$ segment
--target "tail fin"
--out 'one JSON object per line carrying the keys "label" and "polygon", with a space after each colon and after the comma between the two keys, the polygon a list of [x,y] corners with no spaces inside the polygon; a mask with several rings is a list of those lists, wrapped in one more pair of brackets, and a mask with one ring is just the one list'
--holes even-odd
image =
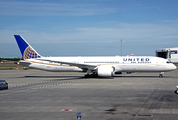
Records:
{"label": "tail fin", "polygon": [[23,59],[39,58],[41,58],[41,55],[36,52],[29,44],[22,36],[18,35],[14,35],[14,36],[16,40],[22,55]]}

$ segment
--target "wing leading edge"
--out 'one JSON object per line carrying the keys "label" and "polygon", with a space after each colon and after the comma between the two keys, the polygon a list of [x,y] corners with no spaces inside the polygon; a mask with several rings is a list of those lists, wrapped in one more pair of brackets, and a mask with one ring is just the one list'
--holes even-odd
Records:
{"label": "wing leading edge", "polygon": [[55,63],[66,64],[72,66],[76,66],[82,69],[88,69],[86,70],[90,69],[88,70],[93,70],[97,68],[97,65],[86,64],[78,63],[70,62],[62,61],[54,60],[46,58],[36,58],[36,60],[45,61],[54,62]]}

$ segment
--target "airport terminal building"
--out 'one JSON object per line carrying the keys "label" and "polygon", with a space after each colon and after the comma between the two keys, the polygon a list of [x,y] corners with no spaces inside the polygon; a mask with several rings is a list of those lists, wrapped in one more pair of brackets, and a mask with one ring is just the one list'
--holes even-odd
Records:
{"label": "airport terminal building", "polygon": [[157,50],[156,51],[156,55],[157,57],[161,57],[169,60],[174,63],[178,63],[178,47],[174,48],[168,48]]}

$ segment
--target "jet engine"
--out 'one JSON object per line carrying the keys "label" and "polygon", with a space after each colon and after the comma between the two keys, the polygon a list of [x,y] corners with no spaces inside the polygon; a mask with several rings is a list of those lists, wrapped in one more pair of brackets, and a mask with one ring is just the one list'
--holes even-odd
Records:
{"label": "jet engine", "polygon": [[98,76],[103,77],[110,77],[114,76],[115,72],[115,68],[112,66],[102,65],[104,66],[98,66],[97,71]]}

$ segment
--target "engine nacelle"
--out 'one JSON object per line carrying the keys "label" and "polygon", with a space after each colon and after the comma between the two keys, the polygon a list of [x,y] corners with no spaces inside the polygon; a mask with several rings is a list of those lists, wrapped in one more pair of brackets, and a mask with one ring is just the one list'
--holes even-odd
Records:
{"label": "engine nacelle", "polygon": [[98,66],[97,71],[98,76],[105,77],[110,77],[114,76],[115,72],[114,74],[115,71],[115,68],[112,66],[102,65],[104,66]]}

